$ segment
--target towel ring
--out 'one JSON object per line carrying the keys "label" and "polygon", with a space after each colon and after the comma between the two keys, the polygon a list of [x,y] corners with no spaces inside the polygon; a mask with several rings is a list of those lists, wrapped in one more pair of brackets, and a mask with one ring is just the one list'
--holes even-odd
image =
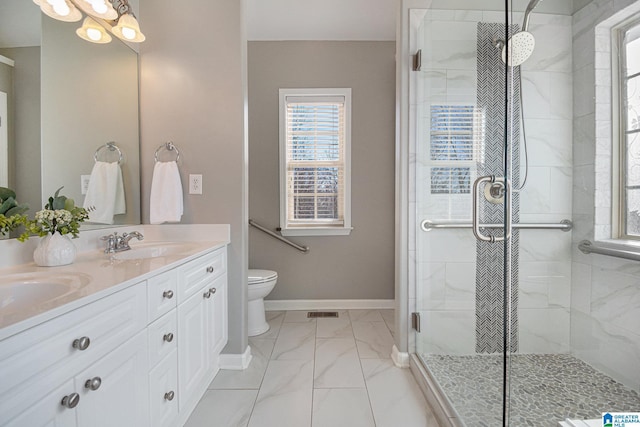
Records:
{"label": "towel ring", "polygon": [[108,149],[110,151],[117,151],[119,157],[117,162],[118,164],[122,164],[123,158],[123,154],[121,150],[115,143],[116,142],[111,141],[99,147],[96,151],[94,155],[94,160],[96,163],[99,161],[98,158],[99,153],[104,149]]}
{"label": "towel ring", "polygon": [[168,151],[175,151],[176,155],[176,159],[175,160],[177,163],[180,158],[180,153],[178,149],[174,144],[172,141],[169,141],[164,144],[160,145],[156,150],[154,155],[155,161],[155,162],[159,162],[158,156],[159,152],[163,149],[165,149]]}

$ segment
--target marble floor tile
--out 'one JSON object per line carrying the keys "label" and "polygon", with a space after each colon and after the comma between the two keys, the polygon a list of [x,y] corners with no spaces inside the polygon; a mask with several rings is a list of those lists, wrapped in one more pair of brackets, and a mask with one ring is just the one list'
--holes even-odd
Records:
{"label": "marble floor tile", "polygon": [[309,311],[316,311],[314,310],[302,310],[298,311],[287,311],[284,318],[284,323],[291,322],[315,322],[317,318],[308,318],[307,315]]}
{"label": "marble floor tile", "polygon": [[352,322],[361,322],[365,321],[372,322],[380,322],[384,321],[384,320],[379,310],[349,310],[349,315]]}
{"label": "marble floor tile", "polygon": [[348,313],[344,311],[344,314],[340,313],[338,318],[321,318],[317,319],[317,338],[352,338],[354,337],[350,319]]}
{"label": "marble floor tile", "polygon": [[353,329],[360,358],[367,359],[373,358],[380,359],[386,359],[390,358],[391,353],[394,341],[392,336],[384,321],[378,322],[362,322],[352,322]]}
{"label": "marble floor tile", "polygon": [[249,344],[251,348],[252,359],[248,368],[244,370],[229,370],[221,369],[216,376],[208,388],[211,389],[259,389],[261,384],[272,352],[275,344],[275,339],[249,338]]}
{"label": "marble floor tile", "polygon": [[268,367],[249,422],[249,427],[307,427],[311,425],[313,370],[313,361],[291,360],[271,360]]}
{"label": "marble floor tile", "polygon": [[315,341],[316,323],[305,322],[303,323],[283,323],[272,353],[271,359],[286,360],[311,360],[314,358],[315,346]]}
{"label": "marble floor tile", "polygon": [[314,380],[314,388],[361,388],[365,386],[360,362],[355,342],[353,338],[341,338],[337,339],[316,339],[316,346]]}
{"label": "marble floor tile", "polygon": [[313,393],[313,402],[312,427],[336,427],[340,426],[359,427],[375,427],[375,424],[366,388],[358,388],[354,389],[315,389]]}
{"label": "marble floor tile", "polygon": [[395,327],[395,311],[391,309],[387,310],[380,310],[380,312],[386,324],[392,335],[393,336],[394,335]]}
{"label": "marble floor tile", "polygon": [[361,362],[373,413],[377,427],[438,427],[438,424],[409,369],[396,368],[391,360],[363,359]]}
{"label": "marble floor tile", "polygon": [[277,338],[282,324],[285,316],[285,311],[266,311],[265,314],[266,319],[270,326],[270,329],[266,332],[262,334],[255,337],[255,338],[268,339],[275,339]]}
{"label": "marble floor tile", "polygon": [[247,427],[256,398],[259,390],[207,390],[204,395],[191,415],[185,425],[185,427]]}

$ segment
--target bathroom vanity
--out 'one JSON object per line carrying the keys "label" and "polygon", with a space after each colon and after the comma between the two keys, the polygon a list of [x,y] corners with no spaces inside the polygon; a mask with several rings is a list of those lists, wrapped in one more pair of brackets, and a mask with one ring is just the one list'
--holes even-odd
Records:
{"label": "bathroom vanity", "polygon": [[0,426],[91,426],[171,427],[183,425],[219,369],[219,355],[227,341],[227,236],[215,241],[161,241],[132,244],[133,250],[109,255],[96,249],[83,252],[73,265],[51,268],[40,268],[31,263],[0,269]]}

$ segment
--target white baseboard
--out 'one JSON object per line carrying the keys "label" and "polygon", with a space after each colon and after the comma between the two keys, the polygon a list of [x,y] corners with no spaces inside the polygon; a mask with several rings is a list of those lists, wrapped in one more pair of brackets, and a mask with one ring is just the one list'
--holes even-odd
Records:
{"label": "white baseboard", "polygon": [[397,345],[393,345],[391,357],[395,365],[400,368],[409,368],[410,366],[409,360],[410,356],[408,352],[400,352],[396,346]]}
{"label": "white baseboard", "polygon": [[247,346],[246,350],[241,354],[221,354],[219,357],[219,363],[220,369],[233,370],[242,370],[246,369],[249,365],[252,359],[251,351],[251,347]]}
{"label": "white baseboard", "polygon": [[329,300],[264,300],[266,311],[295,310],[317,310],[340,309],[395,309],[395,300],[378,299],[358,300],[343,300],[331,299]]}

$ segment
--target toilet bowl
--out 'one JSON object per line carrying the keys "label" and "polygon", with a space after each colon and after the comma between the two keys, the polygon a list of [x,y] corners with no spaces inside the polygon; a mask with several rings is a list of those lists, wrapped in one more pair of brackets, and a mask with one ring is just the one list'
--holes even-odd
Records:
{"label": "toilet bowl", "polygon": [[265,318],[264,298],[272,291],[277,281],[278,276],[275,271],[266,270],[250,269],[248,273],[248,336],[254,336],[262,334],[268,331],[270,327]]}

